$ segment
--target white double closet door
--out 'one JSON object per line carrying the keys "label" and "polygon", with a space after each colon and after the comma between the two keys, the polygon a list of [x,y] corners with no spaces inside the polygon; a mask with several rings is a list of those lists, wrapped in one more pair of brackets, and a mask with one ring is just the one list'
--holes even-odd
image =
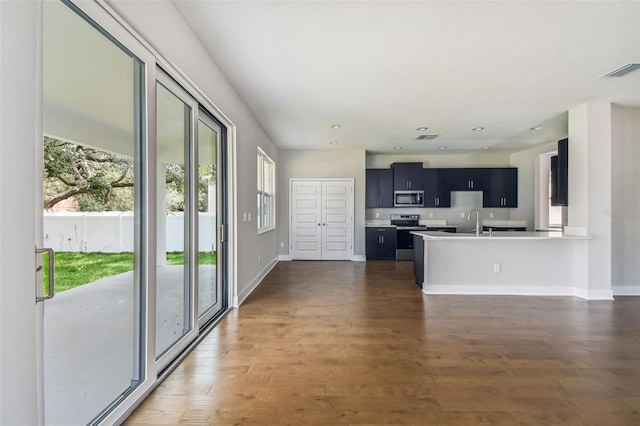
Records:
{"label": "white double closet door", "polygon": [[354,179],[290,179],[290,186],[290,240],[291,258],[295,260],[351,260],[353,255],[354,215]]}

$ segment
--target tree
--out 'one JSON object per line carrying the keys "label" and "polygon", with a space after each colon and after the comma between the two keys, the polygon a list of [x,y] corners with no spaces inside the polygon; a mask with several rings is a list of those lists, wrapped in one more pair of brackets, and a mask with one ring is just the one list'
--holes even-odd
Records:
{"label": "tree", "polygon": [[133,189],[134,183],[133,162],[131,158],[44,136],[44,208],[50,208],[60,201],[73,197],[77,198],[80,211],[100,211],[111,210],[128,211],[133,210]]}
{"label": "tree", "polygon": [[[44,136],[44,206],[46,210],[61,201],[73,197],[78,201],[79,211],[132,211],[134,207],[134,164],[131,158]],[[185,169],[183,164],[166,164],[166,207],[168,212],[179,212],[185,210],[184,201]],[[208,200],[208,183],[216,181],[216,164],[200,165],[198,167],[198,211],[206,211]]]}

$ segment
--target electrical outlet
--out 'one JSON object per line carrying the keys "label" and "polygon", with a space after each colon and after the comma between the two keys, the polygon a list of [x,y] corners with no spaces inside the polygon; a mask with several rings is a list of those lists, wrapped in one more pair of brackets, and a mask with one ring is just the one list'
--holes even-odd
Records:
{"label": "electrical outlet", "polygon": [[494,218],[494,213],[492,212],[490,212],[489,215],[490,218]]}
{"label": "electrical outlet", "polygon": [[258,263],[261,264],[261,256],[258,256]]}
{"label": "electrical outlet", "polygon": [[493,269],[494,273],[500,273],[501,271],[501,264],[496,263],[496,264],[493,265]]}
{"label": "electrical outlet", "polygon": [[285,247],[285,243],[283,242],[281,242],[280,245],[281,248],[284,248]]}
{"label": "electrical outlet", "polygon": [[248,215],[248,222],[251,222],[251,213],[250,212],[246,215]]}
{"label": "electrical outlet", "polygon": [[243,222],[247,222],[247,214],[245,211],[243,214]]}
{"label": "electrical outlet", "polygon": [[460,215],[461,218],[464,218],[465,217],[465,213],[463,212],[461,212]]}
{"label": "electrical outlet", "polygon": [[376,212],[375,215],[376,218],[379,218],[379,212]]}
{"label": "electrical outlet", "polygon": [[433,212],[429,212],[429,218],[433,218],[434,216]]}

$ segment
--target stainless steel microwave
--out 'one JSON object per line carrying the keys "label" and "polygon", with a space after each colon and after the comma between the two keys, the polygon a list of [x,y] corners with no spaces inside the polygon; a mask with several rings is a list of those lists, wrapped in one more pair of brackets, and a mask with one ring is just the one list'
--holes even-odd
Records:
{"label": "stainless steel microwave", "polygon": [[424,191],[420,190],[409,190],[405,191],[394,191],[394,207],[424,207]]}

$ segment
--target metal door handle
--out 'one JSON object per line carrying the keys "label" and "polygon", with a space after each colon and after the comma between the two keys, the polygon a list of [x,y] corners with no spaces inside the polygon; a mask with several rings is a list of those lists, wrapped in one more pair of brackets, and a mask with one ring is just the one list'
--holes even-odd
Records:
{"label": "metal door handle", "polygon": [[[55,283],[54,276],[54,250],[50,248],[36,248],[36,254],[48,253],[48,294],[45,296],[36,296],[36,303],[44,301],[53,298],[55,294],[54,283]],[[37,273],[44,268],[40,266],[36,270]],[[36,285],[39,287],[39,284]]]}

